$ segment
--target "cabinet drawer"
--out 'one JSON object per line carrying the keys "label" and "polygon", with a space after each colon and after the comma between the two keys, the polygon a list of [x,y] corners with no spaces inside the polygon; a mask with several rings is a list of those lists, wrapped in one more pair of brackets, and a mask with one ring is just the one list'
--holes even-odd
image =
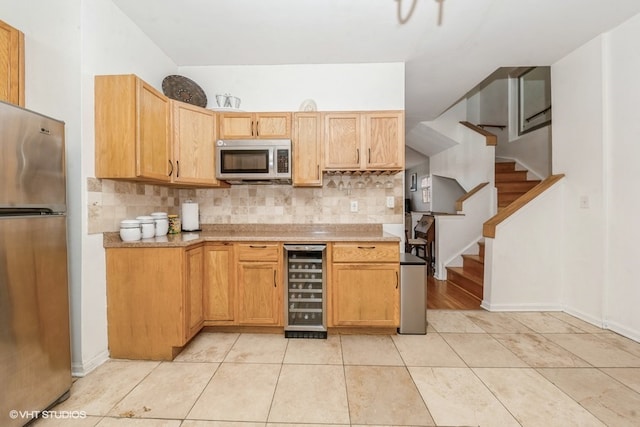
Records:
{"label": "cabinet drawer", "polygon": [[333,262],[399,262],[399,245],[395,243],[365,242],[358,242],[354,243],[333,243]]}
{"label": "cabinet drawer", "polygon": [[237,244],[237,255],[239,261],[278,261],[280,257],[279,245],[274,243],[252,243],[248,244]]}

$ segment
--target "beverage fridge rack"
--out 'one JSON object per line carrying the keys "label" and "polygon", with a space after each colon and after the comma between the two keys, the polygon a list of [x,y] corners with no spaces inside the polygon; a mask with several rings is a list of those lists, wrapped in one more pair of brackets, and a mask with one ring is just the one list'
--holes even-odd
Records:
{"label": "beverage fridge rack", "polygon": [[285,253],[286,289],[285,302],[285,338],[326,338],[326,299],[325,295],[326,269],[326,245],[306,244],[284,244]]}

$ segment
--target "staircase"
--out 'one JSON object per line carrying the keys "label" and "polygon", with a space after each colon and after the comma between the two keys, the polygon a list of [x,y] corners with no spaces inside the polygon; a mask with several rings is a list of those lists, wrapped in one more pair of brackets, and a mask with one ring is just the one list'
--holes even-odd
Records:
{"label": "staircase", "polygon": [[456,286],[464,290],[481,301],[483,297],[484,258],[484,241],[479,241],[478,244],[479,251],[478,255],[462,255],[463,259],[463,267],[446,267],[447,271],[447,282]]}
{"label": "staircase", "polygon": [[[498,210],[507,206],[518,198],[537,185],[541,181],[537,180],[527,180],[527,170],[515,170],[515,161],[509,161],[507,162],[496,162],[495,167],[495,185],[497,190],[498,204]],[[478,255],[462,255],[463,261],[463,267],[446,267],[447,271],[447,282],[464,290],[481,301],[483,296],[484,260],[484,241],[478,241],[479,252]]]}
{"label": "staircase", "polygon": [[539,183],[541,180],[527,180],[527,170],[515,170],[515,161],[509,161],[507,162],[499,162],[495,163],[495,186],[497,190],[498,202],[498,210],[507,206]]}

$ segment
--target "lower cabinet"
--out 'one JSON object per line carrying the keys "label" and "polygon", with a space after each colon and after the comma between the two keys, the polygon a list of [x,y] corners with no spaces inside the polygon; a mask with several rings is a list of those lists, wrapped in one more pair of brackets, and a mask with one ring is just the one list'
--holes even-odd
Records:
{"label": "lower cabinet", "polygon": [[205,274],[204,285],[204,316],[206,325],[231,325],[236,323],[236,298],[235,300],[236,289],[234,245],[230,243],[207,243],[204,247],[204,270]]}
{"label": "lower cabinet", "polygon": [[107,248],[106,256],[108,336],[110,356],[114,358],[146,359],[155,360],[172,360],[180,350],[203,325],[202,287],[204,275],[203,264],[203,246],[199,245],[188,249],[182,248]]}
{"label": "lower cabinet", "polygon": [[238,325],[257,325],[282,326],[282,302],[283,294],[281,273],[282,253],[281,245],[277,243],[257,243],[253,244],[236,244],[236,252],[238,257],[237,274],[238,302]]}
{"label": "lower cabinet", "polygon": [[395,327],[399,326],[399,248],[397,243],[380,243],[361,242],[357,243],[333,243],[332,286],[332,326],[350,326]]}

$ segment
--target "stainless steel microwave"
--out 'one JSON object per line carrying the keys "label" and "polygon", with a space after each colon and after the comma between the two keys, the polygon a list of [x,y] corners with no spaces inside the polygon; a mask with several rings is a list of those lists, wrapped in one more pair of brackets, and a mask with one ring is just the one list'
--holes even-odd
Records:
{"label": "stainless steel microwave", "polygon": [[231,183],[271,182],[282,183],[291,183],[291,140],[255,140],[217,140],[216,145],[216,178]]}

